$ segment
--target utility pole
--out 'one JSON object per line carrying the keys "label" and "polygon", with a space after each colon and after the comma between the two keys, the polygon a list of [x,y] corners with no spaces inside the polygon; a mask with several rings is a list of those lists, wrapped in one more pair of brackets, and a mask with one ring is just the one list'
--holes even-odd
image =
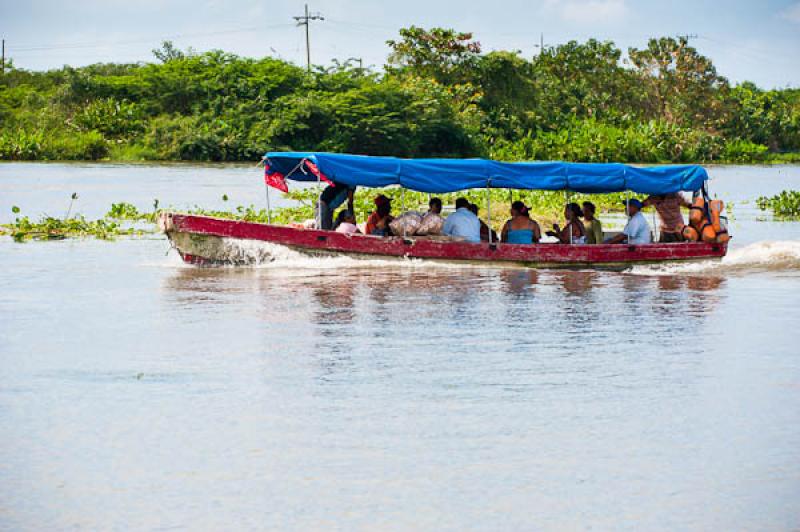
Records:
{"label": "utility pole", "polygon": [[0,62],[0,74],[4,75],[5,71],[5,41],[6,40],[2,39],[2,52]]}
{"label": "utility pole", "polygon": [[540,35],[540,43],[537,45],[533,45],[534,48],[539,48],[540,52],[540,55],[544,53],[545,48],[543,32],[541,32]]}
{"label": "utility pole", "polygon": [[319,12],[315,13],[309,13],[308,6],[309,5],[305,4],[305,14],[301,16],[296,16],[292,17],[297,21],[297,26],[305,25],[305,29],[307,58],[307,70],[309,73],[311,69],[310,46],[309,32],[310,20],[324,20],[324,17]]}

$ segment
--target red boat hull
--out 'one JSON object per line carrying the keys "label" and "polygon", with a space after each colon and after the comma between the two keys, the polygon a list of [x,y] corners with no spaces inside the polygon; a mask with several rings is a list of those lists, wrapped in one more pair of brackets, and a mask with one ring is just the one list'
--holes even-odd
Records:
{"label": "red boat hull", "polygon": [[248,262],[224,256],[215,256],[214,247],[208,245],[209,239],[265,242],[279,245],[310,254],[432,259],[454,262],[496,263],[534,267],[588,267],[623,268],[633,264],[718,259],[726,254],[727,244],[695,242],[637,245],[620,244],[580,245],[550,244],[522,245],[498,243],[470,243],[430,239],[423,237],[379,237],[359,235],[346,235],[330,231],[311,230],[200,216],[166,213],[161,218],[162,229],[171,239],[184,261],[199,264],[226,262]]}

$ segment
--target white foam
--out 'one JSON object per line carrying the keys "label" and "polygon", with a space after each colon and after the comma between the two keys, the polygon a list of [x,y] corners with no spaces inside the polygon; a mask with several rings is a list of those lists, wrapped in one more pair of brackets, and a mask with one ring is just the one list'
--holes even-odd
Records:
{"label": "white foam", "polygon": [[449,263],[402,257],[392,258],[374,258],[367,256],[356,258],[344,255],[309,255],[279,244],[262,241],[224,238],[222,252],[216,256],[226,261],[254,268],[279,270],[286,274],[307,275],[310,271],[379,268],[383,269],[390,268],[470,268],[476,266],[465,264]]}
{"label": "white foam", "polygon": [[628,272],[639,275],[710,274],[759,272],[770,271],[800,271],[800,241],[760,241],[738,249],[730,249],[727,255],[721,260],[713,260],[685,263],[676,263],[659,265],[633,266]]}

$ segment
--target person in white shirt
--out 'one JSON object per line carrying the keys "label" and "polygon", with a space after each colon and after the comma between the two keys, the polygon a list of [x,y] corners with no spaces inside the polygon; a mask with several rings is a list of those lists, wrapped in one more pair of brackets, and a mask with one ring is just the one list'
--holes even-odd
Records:
{"label": "person in white shirt", "polygon": [[470,204],[468,200],[464,198],[458,198],[455,204],[456,210],[453,214],[449,215],[445,221],[443,226],[442,233],[449,236],[459,237],[469,242],[480,243],[480,220],[469,208]]}
{"label": "person in white shirt", "polygon": [[652,242],[652,238],[649,225],[644,215],[640,212],[643,206],[642,202],[635,198],[627,201],[627,212],[629,219],[622,233],[606,240],[605,243],[610,244],[624,243],[633,244],[648,244]]}

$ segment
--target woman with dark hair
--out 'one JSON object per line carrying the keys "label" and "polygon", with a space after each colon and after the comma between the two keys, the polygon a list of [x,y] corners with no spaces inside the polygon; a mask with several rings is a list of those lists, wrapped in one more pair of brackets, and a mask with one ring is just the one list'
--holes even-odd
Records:
{"label": "woman with dark hair", "polygon": [[391,208],[391,199],[380,193],[374,200],[376,208],[368,217],[365,228],[365,234],[370,235],[376,234],[380,236],[388,236],[389,232],[388,224],[394,219],[390,216]]}
{"label": "woman with dark hair", "polygon": [[558,238],[559,242],[563,244],[586,244],[586,232],[583,223],[579,220],[583,215],[581,208],[577,203],[570,203],[565,206],[564,212],[564,216],[567,222],[562,230],[558,224],[553,224],[553,231],[549,231],[545,234]]}
{"label": "woman with dark hair", "polygon": [[516,201],[512,203],[510,211],[512,217],[505,224],[501,232],[502,242],[514,244],[527,244],[538,243],[541,237],[541,231],[538,223],[530,218],[528,209],[522,201]]}
{"label": "woman with dark hair", "polygon": [[365,229],[367,234],[379,236],[392,236],[391,230],[389,225],[394,219],[391,215],[391,201],[387,198],[384,200],[376,201],[376,210],[370,217]]}
{"label": "woman with dark hair", "polygon": [[595,218],[596,207],[592,202],[586,201],[582,203],[583,210],[583,214],[585,222],[586,242],[588,244],[602,244],[604,239],[601,221]]}

